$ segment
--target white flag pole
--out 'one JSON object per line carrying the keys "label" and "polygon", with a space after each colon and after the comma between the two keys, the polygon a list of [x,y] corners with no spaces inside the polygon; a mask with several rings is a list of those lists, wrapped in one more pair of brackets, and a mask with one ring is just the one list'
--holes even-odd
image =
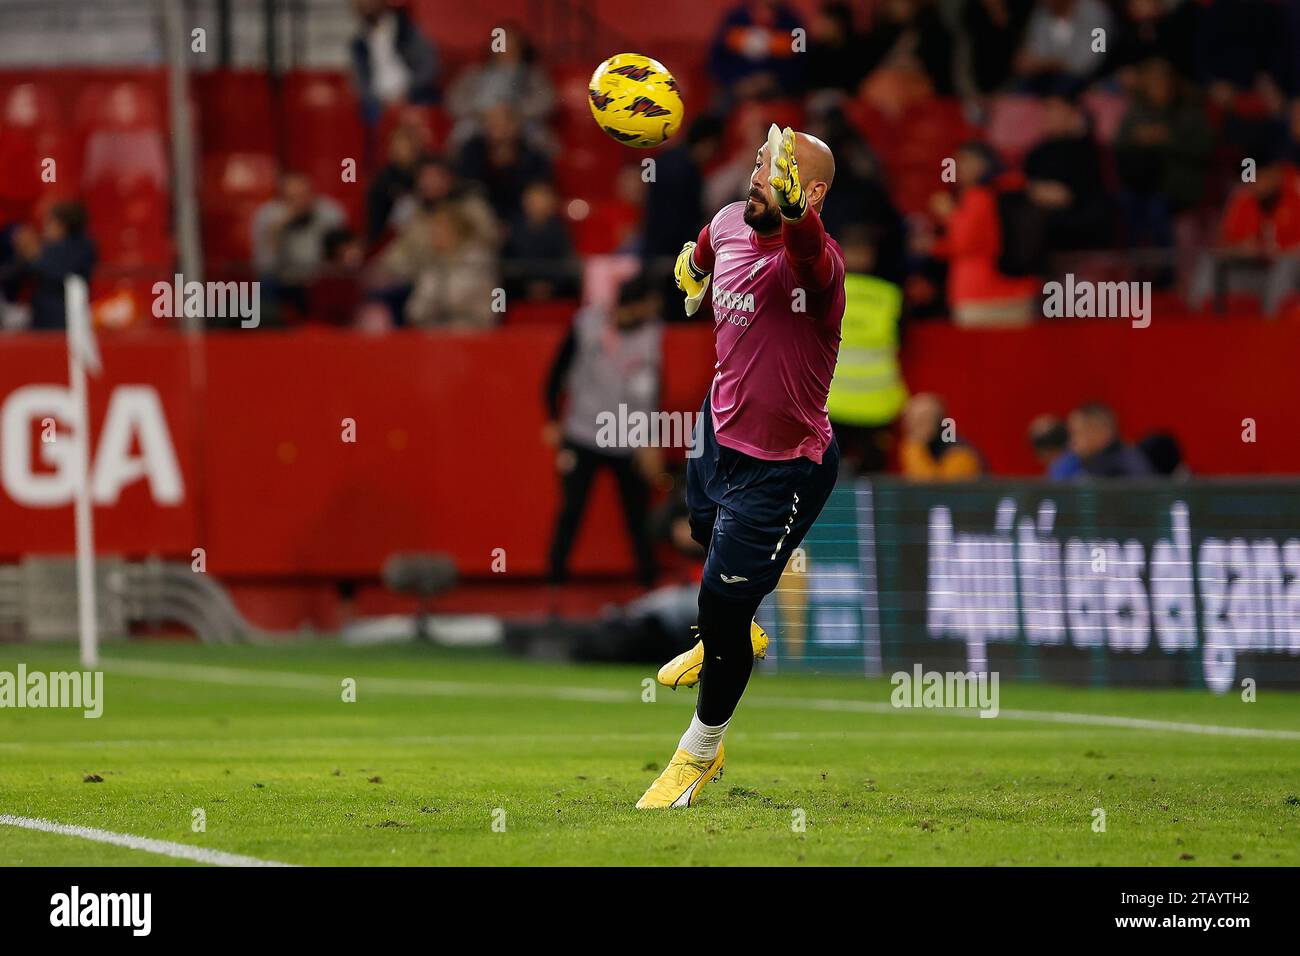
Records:
{"label": "white flag pole", "polygon": [[94,558],[93,513],[89,475],[90,441],[87,377],[87,370],[97,374],[101,367],[91,321],[87,283],[80,276],[70,275],[65,280],[65,306],[67,330],[70,396],[74,420],[72,426],[76,475],[74,504],[75,508],[75,539],[80,653],[83,668],[90,670],[98,667],[98,642]]}

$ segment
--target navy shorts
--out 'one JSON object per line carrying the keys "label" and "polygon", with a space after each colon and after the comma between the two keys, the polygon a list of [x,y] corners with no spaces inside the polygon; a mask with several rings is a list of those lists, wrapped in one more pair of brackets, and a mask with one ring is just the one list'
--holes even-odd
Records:
{"label": "navy shorts", "polygon": [[779,461],[761,460],[717,443],[713,428],[709,399],[706,395],[694,437],[698,454],[687,459],[687,499],[692,537],[707,549],[703,583],[724,597],[759,599],[774,591],[792,551],[799,546],[821,511],[836,481],[840,457],[838,446],[833,438],[820,465],[805,457]]}

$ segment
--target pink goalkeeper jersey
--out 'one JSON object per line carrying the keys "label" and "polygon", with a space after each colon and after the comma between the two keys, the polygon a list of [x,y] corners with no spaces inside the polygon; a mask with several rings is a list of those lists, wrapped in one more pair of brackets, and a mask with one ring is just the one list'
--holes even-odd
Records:
{"label": "pink goalkeeper jersey", "polygon": [[837,359],[841,321],[845,306],[843,257],[837,244],[825,234],[816,211],[810,210],[801,222],[784,224],[780,236],[760,237],[743,220],[745,202],[736,202],[721,209],[701,234],[695,262],[710,272],[717,359],[710,395],[714,428],[719,443],[761,460],[786,460],[804,456],[819,464],[832,437],[826,402]]}

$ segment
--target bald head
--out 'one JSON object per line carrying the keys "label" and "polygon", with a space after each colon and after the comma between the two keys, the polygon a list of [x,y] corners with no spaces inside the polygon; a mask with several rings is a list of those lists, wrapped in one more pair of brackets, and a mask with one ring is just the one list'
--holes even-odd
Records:
{"label": "bald head", "polygon": [[[803,187],[809,196],[809,201],[819,212],[833,182],[835,171],[835,162],[832,152],[824,141],[808,133],[796,132],[796,149],[795,154]],[[814,195],[814,186],[819,185],[823,186]]]}
{"label": "bald head", "polygon": [[[795,160],[798,167],[799,179],[810,206],[820,212],[833,181],[835,169],[834,157],[829,147],[820,139],[808,133],[795,132]],[[774,194],[769,184],[771,157],[768,145],[765,141],[758,151],[755,164],[751,172],[744,220],[761,235],[780,231],[780,215]]]}

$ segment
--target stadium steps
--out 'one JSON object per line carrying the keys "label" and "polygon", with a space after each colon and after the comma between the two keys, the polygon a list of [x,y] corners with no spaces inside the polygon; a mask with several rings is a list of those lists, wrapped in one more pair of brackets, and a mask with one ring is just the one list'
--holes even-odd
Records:
{"label": "stadium steps", "polygon": [[[156,559],[134,562],[112,557],[97,557],[95,571],[99,634],[105,641],[129,636],[133,625],[152,626],[177,623],[207,644],[257,643],[274,635],[250,624],[239,612],[222,585],[211,576],[193,571],[187,564]],[[75,559],[68,557],[25,557],[20,564],[0,566],[0,639],[39,642],[73,640],[78,634]]]}

